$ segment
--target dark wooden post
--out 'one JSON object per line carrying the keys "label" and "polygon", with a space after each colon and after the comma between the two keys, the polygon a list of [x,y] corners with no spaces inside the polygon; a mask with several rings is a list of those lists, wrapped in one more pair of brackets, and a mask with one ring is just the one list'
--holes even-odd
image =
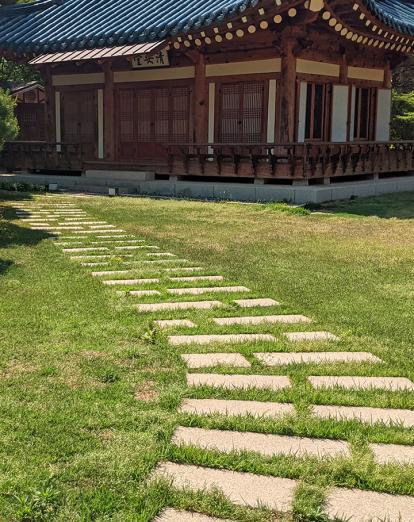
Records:
{"label": "dark wooden post", "polygon": [[348,82],[348,71],[347,58],[345,53],[343,53],[341,58],[340,69],[340,83],[346,85]]}
{"label": "dark wooden post", "polygon": [[207,92],[206,69],[205,58],[202,53],[199,53],[195,62],[194,101],[194,129],[195,141],[198,143],[207,143]]}
{"label": "dark wooden post", "polygon": [[104,155],[105,159],[111,161],[115,159],[115,117],[114,102],[115,104],[114,95],[114,74],[111,66],[111,62],[104,62],[102,65],[105,77],[104,82]]}
{"label": "dark wooden post", "polygon": [[296,104],[296,58],[294,54],[294,47],[297,40],[289,36],[282,37],[281,54],[281,86],[280,131],[280,138],[282,143],[293,143],[295,138]]}
{"label": "dark wooden post", "polygon": [[50,67],[46,67],[40,71],[44,82],[45,90],[45,138],[48,143],[56,143],[56,127],[55,104],[55,90],[53,86],[52,79],[52,73]]}
{"label": "dark wooden post", "polygon": [[384,78],[383,87],[387,89],[391,89],[392,85],[392,70],[389,59],[388,61],[387,59],[384,69]]}

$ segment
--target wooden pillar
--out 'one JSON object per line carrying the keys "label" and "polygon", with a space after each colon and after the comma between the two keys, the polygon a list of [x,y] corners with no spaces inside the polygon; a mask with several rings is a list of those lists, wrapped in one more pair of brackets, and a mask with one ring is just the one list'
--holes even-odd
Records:
{"label": "wooden pillar", "polygon": [[104,62],[102,65],[105,77],[104,82],[104,114],[103,118],[104,122],[104,158],[112,162],[115,158],[115,111],[114,106],[115,102],[114,95],[114,75],[110,62]]}
{"label": "wooden pillar", "polygon": [[387,60],[384,69],[384,80],[383,87],[386,89],[391,89],[392,87],[392,70],[391,65],[389,60]]}
{"label": "wooden pillar", "polygon": [[50,67],[47,67],[41,71],[41,75],[43,79],[45,88],[45,138],[48,143],[56,143],[56,126],[55,103],[55,90],[53,86],[52,79],[52,72]]}
{"label": "wooden pillar", "polygon": [[207,114],[208,104],[208,99],[206,75],[206,70],[205,57],[202,53],[198,53],[197,59],[195,63],[194,102],[194,131],[195,141],[198,143],[206,143],[208,138],[207,139],[208,112]]}
{"label": "wooden pillar", "polygon": [[288,36],[282,38],[281,55],[281,86],[280,131],[280,138],[282,143],[289,143],[294,142],[295,137],[296,107],[296,58],[294,54],[294,47],[296,43],[296,39]]}
{"label": "wooden pillar", "polygon": [[348,82],[348,67],[346,54],[344,53],[341,58],[340,69],[340,78],[339,76],[340,83],[346,85]]}

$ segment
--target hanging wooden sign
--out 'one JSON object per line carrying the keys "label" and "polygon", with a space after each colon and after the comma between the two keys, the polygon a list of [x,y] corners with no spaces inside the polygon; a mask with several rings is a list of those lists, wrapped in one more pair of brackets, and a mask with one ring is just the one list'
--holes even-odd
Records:
{"label": "hanging wooden sign", "polygon": [[161,67],[170,66],[169,60],[168,51],[164,49],[154,54],[150,53],[146,54],[141,54],[133,57],[131,62],[134,69]]}

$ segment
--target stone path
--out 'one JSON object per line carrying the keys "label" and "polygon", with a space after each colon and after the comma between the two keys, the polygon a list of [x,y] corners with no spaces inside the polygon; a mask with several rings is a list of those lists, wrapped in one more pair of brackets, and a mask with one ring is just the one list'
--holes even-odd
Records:
{"label": "stone path", "polygon": [[[360,398],[366,393],[407,394],[414,392],[414,383],[405,376],[381,376],[382,360],[371,352],[341,350],[341,335],[323,330],[310,330],[310,323],[316,319],[301,314],[287,313],[276,314],[274,309],[283,305],[272,297],[256,295],[246,286],[225,283],[225,277],[190,262],[130,234],[115,225],[96,219],[74,205],[58,202],[46,204],[23,203],[15,212],[27,227],[59,237],[54,243],[68,259],[79,262],[104,288],[125,297],[125,303],[150,320],[163,333],[171,350],[177,350],[187,369],[188,396],[179,405],[180,423],[173,435],[172,444],[182,449],[195,448],[202,452],[254,454],[260,458],[287,456],[292,459],[352,459],[353,450],[348,441],[334,434],[332,439],[281,433],[258,433],[248,428],[250,421],[271,423],[296,421],[301,415],[313,422],[337,424],[351,422],[403,430],[414,428],[414,411],[401,408],[376,408],[362,403],[357,406],[328,404],[333,393],[344,390],[349,394],[358,391]],[[291,512],[299,482],[294,474],[289,478],[233,471],[204,466],[167,462],[159,465],[152,476],[168,480],[174,488],[204,492],[217,488],[235,504],[251,507],[265,506],[279,513]],[[369,522],[373,520],[414,521],[414,497],[338,487],[327,488],[325,503],[322,507],[327,517],[354,522]],[[414,447],[390,443],[367,442],[367,452],[377,465],[414,465]],[[286,398],[297,389],[298,382],[288,373],[298,365],[303,370],[302,385],[328,399],[309,406],[305,414]],[[167,508],[155,520],[159,522],[217,522],[218,518]],[[216,418],[238,420],[243,430],[194,427],[191,422]],[[189,300],[194,296],[220,292],[220,300]],[[275,400],[255,400],[258,393],[275,394]],[[363,366],[365,374],[347,370]],[[207,286],[214,281],[223,281],[223,286]],[[368,367],[376,376],[365,375]],[[325,375],[327,363],[329,367],[330,375]],[[251,292],[249,299],[242,295]],[[186,329],[196,330],[190,335]]]}

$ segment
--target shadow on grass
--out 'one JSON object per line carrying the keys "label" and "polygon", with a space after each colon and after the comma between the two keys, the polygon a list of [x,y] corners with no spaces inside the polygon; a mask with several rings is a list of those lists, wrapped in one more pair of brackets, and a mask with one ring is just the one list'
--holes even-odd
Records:
{"label": "shadow on grass", "polygon": [[414,192],[402,192],[367,198],[356,198],[351,200],[326,203],[319,206],[317,210],[328,213],[360,217],[374,216],[385,219],[397,218],[398,219],[414,219]]}

